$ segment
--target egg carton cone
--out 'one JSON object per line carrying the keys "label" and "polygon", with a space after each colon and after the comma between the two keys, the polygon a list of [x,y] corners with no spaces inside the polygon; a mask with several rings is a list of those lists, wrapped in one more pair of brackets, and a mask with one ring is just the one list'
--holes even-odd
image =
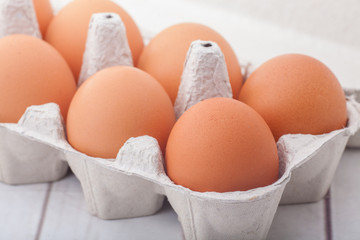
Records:
{"label": "egg carton cone", "polygon": [[42,37],[39,28],[34,8],[33,1],[31,0],[0,0],[0,38],[8,35],[15,34],[25,34],[40,38]]}
{"label": "egg carton cone", "polygon": [[[356,148],[360,148],[360,131],[359,131],[352,136],[351,136],[348,142],[347,147]],[[348,96],[354,96],[357,102],[360,102],[360,89],[351,89],[345,88],[345,94]]]}
{"label": "egg carton cone", "polygon": [[127,39],[125,26],[119,15],[115,13],[98,13],[92,15],[89,26],[86,44],[81,71],[79,77],[78,84],[79,86],[87,79],[97,72],[105,68],[120,65],[129,66],[133,66],[133,61],[131,51]]}
{"label": "egg carton cone", "polygon": [[190,47],[187,54],[179,87],[178,92],[174,105],[175,114],[177,119],[188,109],[197,103],[208,98],[223,97],[232,98],[232,92],[224,56],[219,47],[215,42],[198,40],[191,43]]}

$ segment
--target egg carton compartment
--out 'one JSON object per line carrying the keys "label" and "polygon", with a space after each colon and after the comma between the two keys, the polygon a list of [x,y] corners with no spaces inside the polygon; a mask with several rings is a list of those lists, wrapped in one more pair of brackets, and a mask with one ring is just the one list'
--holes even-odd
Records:
{"label": "egg carton compartment", "polygon": [[245,192],[219,193],[205,193],[195,192],[173,183],[164,172],[162,155],[156,140],[148,136],[129,139],[120,150],[116,160],[108,160],[90,157],[75,151],[69,151],[67,156],[69,163],[75,174],[80,180],[90,212],[103,219],[114,219],[149,215],[154,213],[160,209],[165,195],[179,217],[184,233],[185,239],[237,239],[240,235],[245,239],[261,239],[265,237],[269,229],[282,192],[289,178],[290,174],[285,161],[282,165],[281,178],[271,186]]}
{"label": "egg carton compartment", "polygon": [[[299,134],[290,134],[282,136],[277,143],[279,155],[285,154],[285,158],[290,156],[291,179],[285,189],[281,199],[280,204],[290,204],[316,202],[322,199],[326,194],[329,189],[338,165],[349,138],[359,127],[357,126],[360,120],[357,112],[352,120],[349,116],[349,122],[347,128],[334,131],[333,132],[321,135]],[[304,148],[302,154],[297,153],[297,149]],[[357,105],[357,111],[359,112],[359,105]],[[349,109],[348,105],[348,113],[350,117]],[[355,124],[350,122],[355,120]],[[303,153],[306,157],[302,156]]]}
{"label": "egg carton compartment", "polygon": [[14,124],[10,123],[0,123],[0,181],[9,184],[26,184],[55,181],[65,176],[68,169],[68,165],[65,158],[59,151],[56,151],[47,143],[52,140],[66,142],[62,119],[59,108],[56,104],[50,103],[48,105],[38,106],[32,106],[28,108],[18,123]]}
{"label": "egg carton compartment", "polygon": [[[358,129],[360,124],[359,114],[360,106],[354,99],[349,99],[347,103],[349,119],[347,127],[327,134],[319,135],[313,135],[291,134],[281,137],[277,144],[278,148],[280,165],[279,172],[279,179],[271,185],[246,191],[240,191],[223,193],[209,192],[197,192],[175,184],[169,179],[165,173],[162,154],[156,139],[149,136],[143,136],[129,139],[123,146],[115,159],[105,159],[90,157],[73,149],[65,139],[59,108],[55,103],[29,107],[19,124],[2,124],[0,129],[6,133],[2,139],[13,139],[12,148],[6,148],[7,153],[1,160],[13,161],[13,155],[19,152],[17,148],[19,142],[31,146],[36,146],[39,157],[46,152],[51,159],[34,158],[28,165],[41,166],[49,171],[59,164],[66,167],[65,159],[74,173],[81,183],[88,209],[92,214],[104,219],[117,219],[144,216],[153,214],[161,208],[165,195],[178,215],[186,239],[236,239],[240,237],[244,239],[265,239],[280,200],[285,203],[316,201],[323,197],[329,187],[336,167],[350,135]],[[23,162],[28,160],[28,155],[18,155],[19,160],[15,169],[24,169]],[[36,178],[40,177],[39,170],[32,167],[27,170],[26,174],[32,175]],[[9,176],[15,172],[8,172],[4,175],[4,168],[2,168],[2,176]],[[44,163],[53,163],[47,167]]]}

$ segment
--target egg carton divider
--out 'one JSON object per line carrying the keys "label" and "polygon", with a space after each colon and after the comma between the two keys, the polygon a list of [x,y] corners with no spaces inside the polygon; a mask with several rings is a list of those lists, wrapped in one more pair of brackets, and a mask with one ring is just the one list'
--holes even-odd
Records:
{"label": "egg carton divider", "polygon": [[[348,142],[347,147],[354,148],[360,148],[360,130],[359,130],[352,136],[351,136]],[[346,96],[352,97],[350,96],[354,96],[356,101],[359,102],[360,102],[360,89],[350,88],[346,88],[344,89]]]}
{"label": "egg carton divider", "polygon": [[90,77],[97,72],[105,68],[118,65],[129,66],[133,66],[133,61],[131,52],[126,35],[126,29],[124,24],[119,15],[115,13],[97,13],[92,15],[89,26],[85,50],[83,57],[83,61],[79,78],[78,83],[79,86]]}
{"label": "egg carton divider", "polygon": [[0,0],[0,38],[8,35],[15,34],[25,34],[33,36],[41,39],[42,37],[39,28],[39,26],[35,12],[33,1],[29,0]]}

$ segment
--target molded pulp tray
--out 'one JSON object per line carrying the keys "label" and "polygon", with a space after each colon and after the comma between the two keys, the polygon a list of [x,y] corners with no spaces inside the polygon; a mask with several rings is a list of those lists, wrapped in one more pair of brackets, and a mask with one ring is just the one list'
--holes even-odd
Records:
{"label": "molded pulp tray", "polygon": [[247,191],[220,193],[211,192],[199,193],[175,184],[165,174],[161,152],[156,140],[148,135],[129,139],[120,150],[116,159],[104,159],[89,157],[73,149],[66,141],[63,124],[58,106],[52,103],[29,107],[18,124],[0,124],[0,180],[7,183],[16,184],[57,180],[65,174],[68,162],[71,168],[81,183],[89,211],[102,219],[113,219],[143,216],[153,214],[161,207],[165,194],[178,215],[186,239],[236,239],[240,236],[244,239],[265,239],[280,200],[284,203],[316,201],[323,197],[329,187],[338,163],[349,137],[360,127],[360,105],[350,98],[347,103],[349,120],[346,128],[321,135],[286,135],[280,138],[278,145],[280,165],[279,180],[268,186]]}

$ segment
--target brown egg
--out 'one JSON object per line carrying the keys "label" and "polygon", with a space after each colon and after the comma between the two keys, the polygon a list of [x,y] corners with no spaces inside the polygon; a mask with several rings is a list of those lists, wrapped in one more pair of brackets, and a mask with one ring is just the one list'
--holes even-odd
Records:
{"label": "brown egg", "polygon": [[138,67],[152,75],[160,82],[167,92],[174,104],[180,83],[180,82],[186,55],[191,43],[196,40],[209,40],[217,43],[221,49],[224,55],[228,70],[229,76],[234,98],[237,98],[243,81],[240,65],[234,52],[231,47],[223,37],[210,28],[200,24],[192,23],[182,23],[170,27],[164,30],[153,38],[150,42],[144,49],[139,59]]}
{"label": "brown egg", "polygon": [[279,164],[276,144],[269,128],[259,114],[249,107],[237,100],[225,98],[211,98],[203,101],[195,105],[185,112],[176,123],[169,136],[166,152],[166,158],[167,174],[173,182],[195,191],[204,192],[211,191],[220,192],[243,191],[272,184],[278,179],[278,168]]}
{"label": "brown egg", "polygon": [[80,73],[87,36],[88,27],[92,14],[103,12],[113,12],[119,14],[126,28],[126,32],[134,63],[135,65],[143,47],[143,42],[142,37],[135,23],[126,11],[112,1],[106,0],[75,0],[62,9],[53,19],[49,25],[45,40],[49,42],[52,45],[62,54],[69,64],[77,80]]}
{"label": "brown egg", "polygon": [[70,102],[76,90],[76,84],[74,78],[70,69],[63,57],[51,46],[47,43],[39,39],[25,35],[10,35],[0,39],[0,118],[0,122],[5,122],[14,123],[18,121],[28,106],[37,105],[53,102],[57,103],[60,107],[62,115],[66,117]]}
{"label": "brown egg", "polygon": [[37,16],[37,20],[39,25],[40,31],[43,37],[45,36],[48,25],[53,17],[53,12],[52,7],[49,1],[50,0],[33,0],[35,11]]}
{"label": "brown egg", "polygon": [[67,129],[68,139],[71,145],[77,150],[90,156],[106,158],[115,158],[122,145],[131,137],[136,137],[146,135],[152,136],[157,139],[162,150],[164,151],[168,136],[175,121],[175,114],[170,100],[166,93],[159,83],[152,77],[148,74],[138,69],[131,67],[117,66],[101,70],[83,83],[75,95],[71,103],[67,120]]}
{"label": "brown egg", "polygon": [[321,62],[311,57],[298,54],[288,54],[276,57],[266,62],[254,71],[246,81],[240,93],[239,99],[253,108],[262,116],[270,127],[276,140],[285,134],[295,134],[299,133],[306,134],[323,134],[345,127],[347,122],[347,113],[345,95],[337,79],[331,71]]}

